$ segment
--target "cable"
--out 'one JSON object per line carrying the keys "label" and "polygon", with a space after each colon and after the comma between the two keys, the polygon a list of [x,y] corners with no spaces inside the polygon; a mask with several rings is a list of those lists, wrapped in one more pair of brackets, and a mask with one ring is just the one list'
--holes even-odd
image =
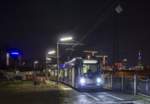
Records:
{"label": "cable", "polygon": [[[113,2],[111,2],[109,6],[105,8],[103,8],[104,12],[105,13],[101,13],[101,16],[93,26],[89,31],[87,31],[85,35],[81,38],[80,42],[81,42],[87,38],[87,36],[89,36],[91,32],[93,32],[98,26],[99,25],[106,19],[104,17],[108,10],[112,10],[112,8],[120,1],[118,0],[113,0]],[[110,13],[109,15],[111,15]],[[108,14],[107,13],[107,15],[108,15]]]}

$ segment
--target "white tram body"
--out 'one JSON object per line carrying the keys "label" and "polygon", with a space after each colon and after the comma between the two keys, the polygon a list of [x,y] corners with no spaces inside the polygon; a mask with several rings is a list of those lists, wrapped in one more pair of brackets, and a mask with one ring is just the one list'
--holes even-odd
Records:
{"label": "white tram body", "polygon": [[98,60],[90,59],[74,58],[72,60],[67,62],[60,67],[59,72],[59,81],[71,86],[77,89],[95,89],[100,88],[102,87],[104,82],[101,72]]}

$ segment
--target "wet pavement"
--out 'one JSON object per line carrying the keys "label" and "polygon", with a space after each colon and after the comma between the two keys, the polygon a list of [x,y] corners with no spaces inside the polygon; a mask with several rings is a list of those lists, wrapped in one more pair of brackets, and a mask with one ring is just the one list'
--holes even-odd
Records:
{"label": "wet pavement", "polygon": [[120,94],[122,93],[115,94],[117,93],[113,94],[113,93],[108,91],[106,92],[107,91],[103,92],[104,91],[100,92],[102,91],[96,92],[80,92],[70,89],[70,92],[68,89],[67,91],[63,91],[63,94],[66,96],[63,96],[62,104],[130,104],[134,103],[135,99],[133,96],[125,94]]}
{"label": "wet pavement", "polygon": [[135,96],[127,94],[119,93],[108,91],[100,91],[80,92],[73,89],[64,85],[60,84],[59,83],[59,87],[53,86],[55,88],[47,88],[47,87],[43,89],[42,91],[43,87],[39,87],[32,89],[34,90],[10,92],[9,91],[1,92],[0,93],[0,104],[134,104],[145,104],[143,103],[138,103],[136,100]]}

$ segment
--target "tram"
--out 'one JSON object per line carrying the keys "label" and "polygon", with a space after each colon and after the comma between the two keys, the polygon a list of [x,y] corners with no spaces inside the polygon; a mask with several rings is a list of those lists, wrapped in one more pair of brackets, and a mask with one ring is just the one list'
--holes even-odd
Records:
{"label": "tram", "polygon": [[99,61],[94,59],[89,59],[77,58],[73,58],[73,59],[69,61],[64,64],[61,65],[59,71],[59,81],[71,86],[74,88],[79,89],[94,89],[101,88],[103,85],[104,81],[101,73],[102,73],[100,69]]}

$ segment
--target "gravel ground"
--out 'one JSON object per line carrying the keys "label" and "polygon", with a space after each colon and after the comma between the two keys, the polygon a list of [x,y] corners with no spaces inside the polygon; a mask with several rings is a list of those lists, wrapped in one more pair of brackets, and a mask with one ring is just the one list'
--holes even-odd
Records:
{"label": "gravel ground", "polygon": [[59,104],[61,102],[59,98],[60,95],[61,97],[61,94],[59,90],[58,89],[58,88],[55,83],[40,84],[40,85],[35,86],[34,87],[33,82],[29,81],[25,81],[23,82],[4,82],[0,84],[0,104],[12,104],[10,103],[15,104]]}

